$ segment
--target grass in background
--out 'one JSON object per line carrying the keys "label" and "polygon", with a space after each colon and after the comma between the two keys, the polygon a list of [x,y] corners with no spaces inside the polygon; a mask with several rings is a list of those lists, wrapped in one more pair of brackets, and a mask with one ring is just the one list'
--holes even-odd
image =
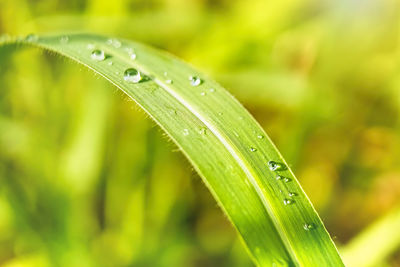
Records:
{"label": "grass in background", "polygon": [[[105,1],[33,2],[20,0],[0,2],[0,31],[15,35],[33,32],[86,30],[140,40],[168,50],[210,73],[244,103],[270,135],[294,170],[337,243],[345,244],[366,226],[396,206],[400,192],[399,175],[399,127],[398,4],[394,1],[368,1],[362,4],[345,1],[280,1],[276,3],[260,1],[212,1],[118,1],[110,7]],[[149,265],[156,259],[158,265],[243,265],[250,264],[235,240],[234,233],[195,174],[191,172],[189,165],[182,167],[180,154],[170,152],[173,147],[160,138],[161,134],[118,93],[110,94],[107,85],[72,66],[29,51],[11,57],[6,65],[1,65],[0,130],[1,231],[0,252],[2,261],[46,262],[58,258],[66,264],[76,255],[85,263],[96,264],[99,254],[105,259],[102,263]],[[75,174],[87,164],[73,160],[81,149],[97,155],[82,176],[89,177],[85,194],[76,193],[73,181],[60,185],[54,174],[66,169]],[[84,127],[90,114],[87,108],[104,111],[107,121],[90,121],[96,132]],[[386,261],[394,267],[398,263],[398,253],[394,252]],[[96,136],[90,145],[80,140],[92,135]],[[161,199],[157,190],[162,190],[170,199]],[[141,215],[134,220],[126,218],[135,213]],[[134,151],[125,151],[127,146],[135,147]],[[155,187],[162,182],[164,187]]]}

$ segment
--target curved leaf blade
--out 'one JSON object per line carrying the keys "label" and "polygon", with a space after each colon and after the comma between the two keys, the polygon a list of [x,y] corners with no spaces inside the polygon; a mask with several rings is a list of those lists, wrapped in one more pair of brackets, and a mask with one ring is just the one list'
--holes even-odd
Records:
{"label": "curved leaf blade", "polygon": [[[109,39],[101,36],[82,34],[66,36],[45,36],[38,38],[31,36],[25,39],[3,41],[2,49],[19,44],[33,45],[66,57],[86,66],[102,76],[126,93],[154,119],[180,148],[193,165],[239,233],[255,263],[261,266],[344,266],[335,246],[315,210],[281,155],[263,130],[248,112],[221,86],[173,56],[142,44],[126,40]],[[140,83],[130,83],[124,79],[124,72],[129,68],[135,68],[146,76]],[[105,60],[93,59],[92,52],[96,49],[105,52]],[[197,84],[189,80],[189,76],[199,77],[201,82]],[[277,166],[268,166],[270,161],[276,162]]]}

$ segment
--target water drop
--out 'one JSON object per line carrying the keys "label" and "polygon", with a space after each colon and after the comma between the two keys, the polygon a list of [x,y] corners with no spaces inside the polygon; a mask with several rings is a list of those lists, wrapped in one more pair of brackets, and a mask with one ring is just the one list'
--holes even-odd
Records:
{"label": "water drop", "polygon": [[202,82],[202,81],[199,77],[195,76],[191,76],[189,77],[190,83],[192,86],[197,86],[201,84]]}
{"label": "water drop", "polygon": [[173,82],[171,79],[167,79],[165,82],[168,84],[172,84]]}
{"label": "water drop", "polygon": [[284,178],[280,175],[277,175],[276,178],[276,180],[280,180]]}
{"label": "water drop", "polygon": [[26,41],[31,42],[36,42],[38,40],[38,36],[34,34],[28,34],[25,39]]}
{"label": "water drop", "polygon": [[207,129],[205,128],[201,128],[199,131],[200,134],[202,135],[206,135],[207,131]]}
{"label": "water drop", "polygon": [[135,53],[132,53],[130,56],[131,61],[132,60],[135,60],[137,56]]}
{"label": "water drop", "polygon": [[284,199],[283,203],[284,201],[284,205],[290,205],[294,203],[294,200],[290,199]]}
{"label": "water drop", "polygon": [[99,61],[103,61],[105,59],[105,55],[104,51],[96,49],[97,50],[94,50],[91,54],[91,58],[94,60]]}
{"label": "water drop", "polygon": [[293,196],[297,196],[297,193],[293,192],[290,192],[289,191],[288,196],[293,197]]}
{"label": "water drop", "polygon": [[115,47],[116,48],[122,47],[121,46],[121,42],[119,40],[115,39],[108,39],[107,42],[108,45],[111,45]]}
{"label": "water drop", "polygon": [[176,109],[175,109],[172,107],[168,105],[165,105],[165,106],[168,110],[170,114],[175,115],[177,115],[177,113]]}
{"label": "water drop", "polygon": [[277,171],[285,169],[283,164],[275,162],[276,161],[269,161],[268,164],[269,169],[272,171]]}
{"label": "water drop", "polygon": [[315,227],[313,223],[305,223],[303,226],[304,229],[308,231],[314,229]]}
{"label": "water drop", "polygon": [[200,94],[201,96],[205,96],[207,94],[205,92],[201,92]]}
{"label": "water drop", "polygon": [[107,64],[110,66],[114,65],[113,64],[113,62],[111,61]]}
{"label": "water drop", "polygon": [[185,136],[189,135],[189,130],[188,129],[184,129],[183,131],[183,135],[185,135]]}
{"label": "water drop", "polygon": [[223,112],[218,112],[218,115],[222,116],[223,114]]}
{"label": "water drop", "polygon": [[115,39],[113,41],[113,45],[116,49],[117,48],[121,47],[121,42],[119,40]]}
{"label": "water drop", "polygon": [[141,73],[137,70],[133,68],[129,68],[125,70],[124,75],[124,80],[131,83],[137,83],[141,81],[142,79]]}
{"label": "water drop", "polygon": [[263,139],[265,137],[262,135],[257,135],[258,140],[259,139]]}
{"label": "water drop", "polygon": [[210,88],[209,90],[212,94],[213,92],[214,94],[215,90],[214,88]]}
{"label": "water drop", "polygon": [[286,184],[287,183],[291,181],[291,179],[287,177],[284,177],[283,180]]}
{"label": "water drop", "polygon": [[62,36],[60,39],[60,43],[64,44],[68,43],[69,39],[69,37],[67,36]]}
{"label": "water drop", "polygon": [[250,147],[250,151],[252,152],[256,152],[258,150],[256,148],[252,147]]}

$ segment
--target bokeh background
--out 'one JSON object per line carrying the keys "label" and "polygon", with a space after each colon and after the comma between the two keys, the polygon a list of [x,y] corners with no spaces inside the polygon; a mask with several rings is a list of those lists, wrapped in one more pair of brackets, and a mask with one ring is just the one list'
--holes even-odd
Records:
{"label": "bokeh background", "polygon": [[[40,0],[0,0],[0,33],[13,35],[56,32],[93,32],[141,41],[169,51],[186,60],[221,83],[245,105],[269,134],[291,166],[319,213],[338,246],[344,246],[372,223],[392,211],[400,204],[400,38],[400,2],[395,0],[160,0]],[[0,265],[8,266],[253,266],[234,231],[201,180],[175,146],[143,112],[114,87],[82,67],[33,49],[28,49],[0,59]],[[380,266],[400,266],[400,250],[396,247]],[[378,247],[386,238],[369,244]],[[393,234],[398,229],[386,229]]]}

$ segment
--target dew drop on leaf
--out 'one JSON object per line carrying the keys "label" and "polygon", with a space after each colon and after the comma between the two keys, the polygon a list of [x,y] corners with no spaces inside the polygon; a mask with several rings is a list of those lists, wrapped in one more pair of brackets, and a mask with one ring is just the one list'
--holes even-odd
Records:
{"label": "dew drop on leaf", "polygon": [[130,54],[130,58],[131,60],[135,60],[137,56],[135,53],[131,53],[133,54]]}
{"label": "dew drop on leaf", "polygon": [[250,147],[250,151],[252,152],[256,152],[258,150],[256,148],[252,147]]}
{"label": "dew drop on leaf", "polygon": [[287,183],[291,181],[291,179],[287,177],[284,177],[283,180],[286,184]]}
{"label": "dew drop on leaf", "polygon": [[283,203],[284,201],[284,205],[290,205],[294,203],[294,200],[290,199],[284,199]]}
{"label": "dew drop on leaf", "polygon": [[60,39],[60,43],[64,44],[68,43],[69,39],[69,37],[67,36],[62,36]]}
{"label": "dew drop on leaf", "polygon": [[139,83],[142,79],[141,73],[137,70],[133,68],[129,68],[125,70],[124,75],[124,80],[131,83]]}
{"label": "dew drop on leaf", "polygon": [[189,135],[189,130],[188,129],[184,129],[183,131],[183,135],[185,135],[185,136]]}
{"label": "dew drop on leaf", "polygon": [[214,88],[211,88],[210,87],[209,92],[214,93],[215,91],[215,89]]}
{"label": "dew drop on leaf", "polygon": [[202,81],[199,77],[195,76],[191,76],[189,77],[190,83],[192,86],[197,86],[201,84],[202,82]]}
{"label": "dew drop on leaf", "polygon": [[201,92],[200,94],[201,96],[205,96],[206,94],[206,92]]}
{"label": "dew drop on leaf", "polygon": [[96,49],[97,50],[93,50],[93,52],[91,54],[91,58],[94,60],[99,61],[103,61],[105,59],[105,55],[104,51]]}
{"label": "dew drop on leaf", "polygon": [[115,39],[108,39],[107,42],[108,45],[111,45],[115,47],[116,48],[122,47],[121,46],[121,42],[119,40]]}
{"label": "dew drop on leaf", "polygon": [[315,228],[314,224],[310,223],[305,223],[303,226],[303,228],[307,231],[311,230]]}
{"label": "dew drop on leaf", "polygon": [[276,178],[276,180],[280,180],[284,178],[280,175],[277,175]]}
{"label": "dew drop on leaf", "polygon": [[113,41],[113,45],[116,49],[117,48],[121,47],[121,42],[119,40],[115,39]]}
{"label": "dew drop on leaf", "polygon": [[200,134],[202,135],[206,135],[207,131],[207,129],[205,128],[201,128],[199,131]]}
{"label": "dew drop on leaf", "polygon": [[269,169],[272,171],[277,171],[285,169],[284,165],[280,163],[278,163],[274,161],[269,161],[268,164]]}
{"label": "dew drop on leaf", "polygon": [[293,196],[297,196],[297,193],[293,192],[290,192],[289,191],[288,196],[293,197]]}
{"label": "dew drop on leaf", "polygon": [[38,40],[38,36],[34,34],[28,34],[25,39],[26,39],[27,42],[36,42]]}
{"label": "dew drop on leaf", "polygon": [[257,135],[258,140],[259,139],[263,139],[265,137],[262,135]]}

